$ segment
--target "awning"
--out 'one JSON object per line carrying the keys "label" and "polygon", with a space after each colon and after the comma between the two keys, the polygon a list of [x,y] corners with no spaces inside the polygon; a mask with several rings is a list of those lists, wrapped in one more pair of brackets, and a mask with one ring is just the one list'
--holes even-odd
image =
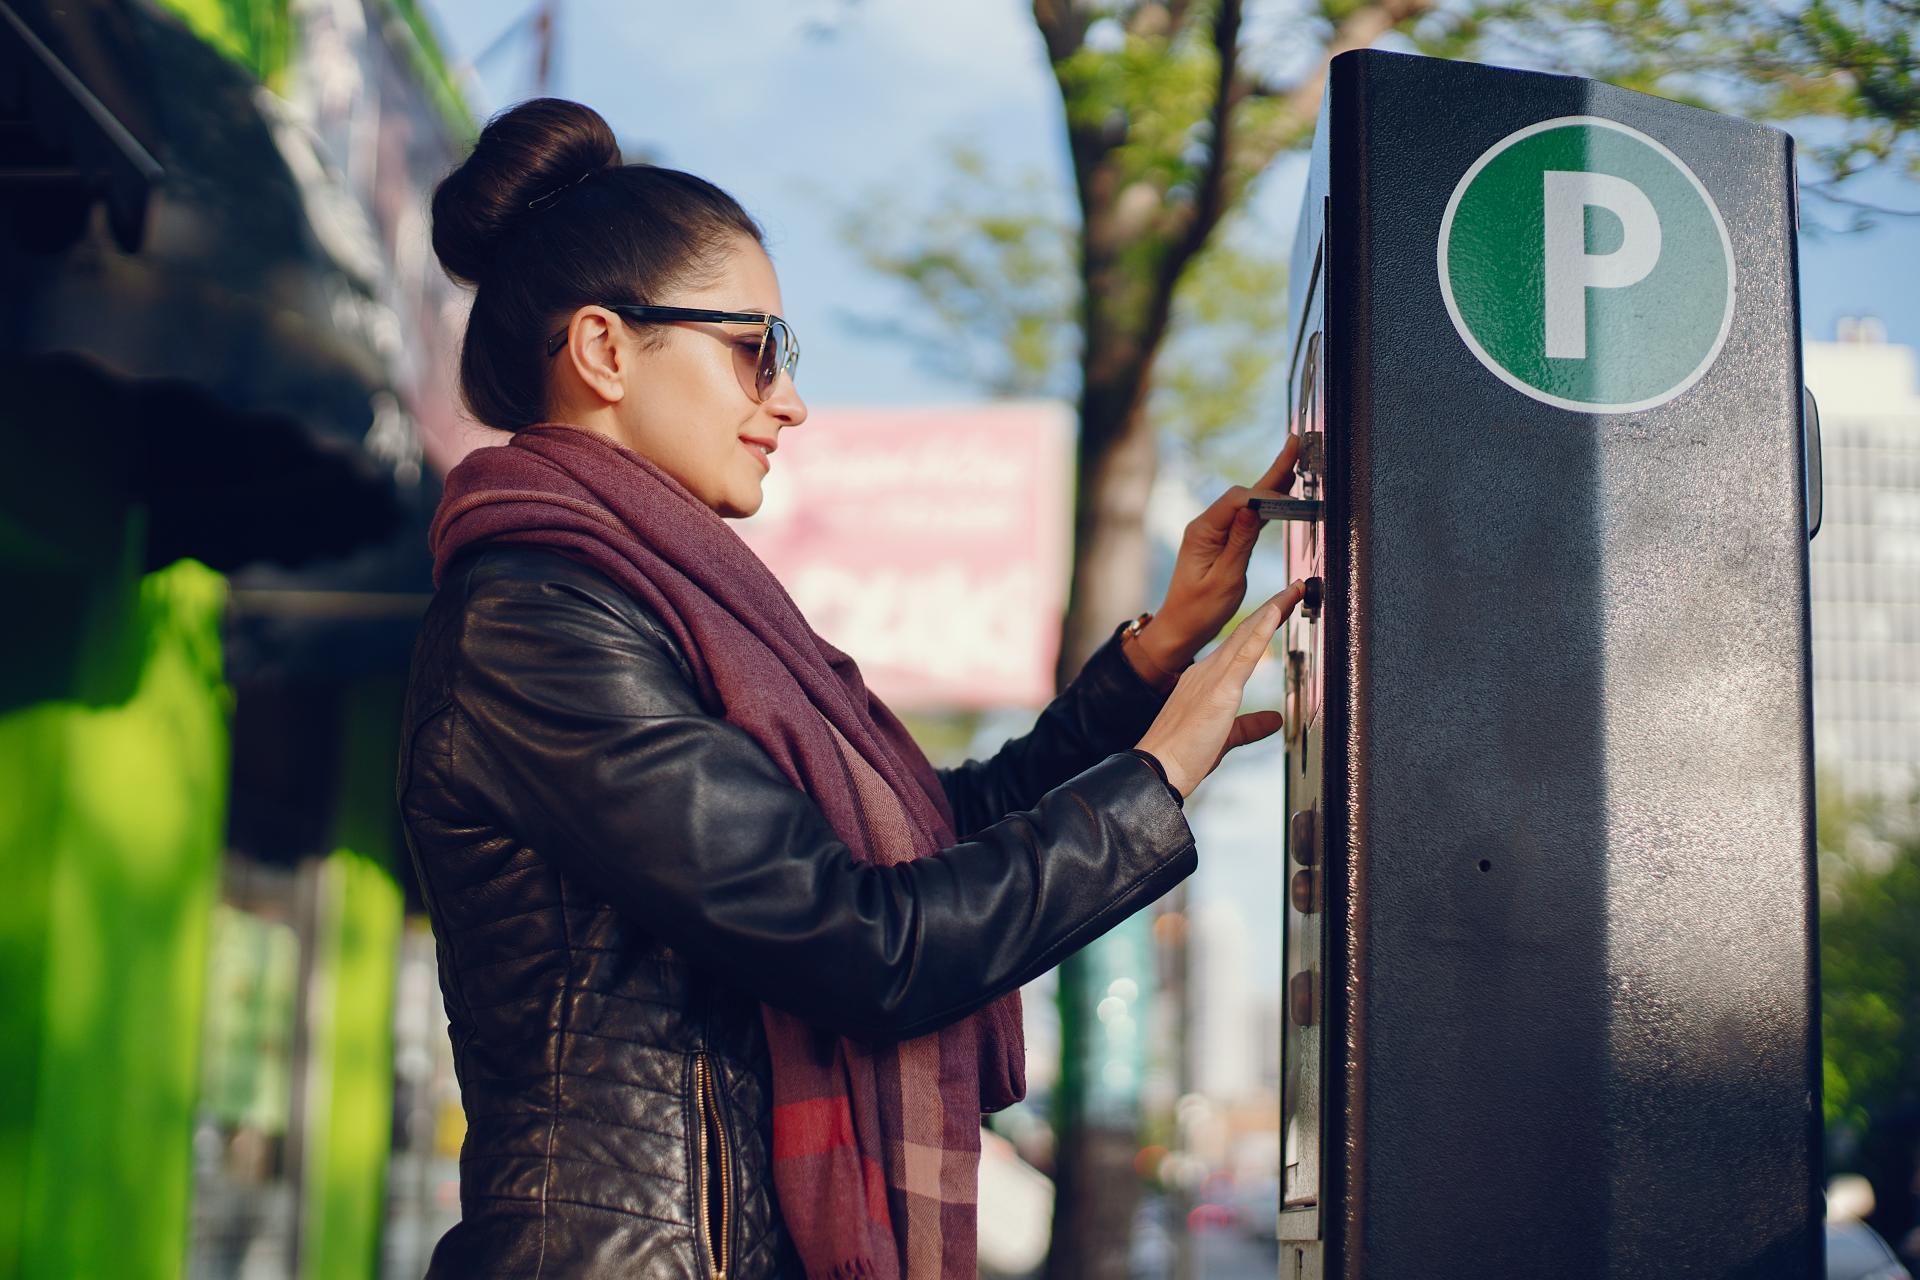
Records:
{"label": "awning", "polygon": [[[166,177],[149,190],[144,235],[135,252],[85,228],[62,252],[40,252],[14,237],[0,237],[0,275],[10,282],[4,300],[10,349],[28,352],[81,351],[127,378],[168,377],[196,382],[236,409],[286,413],[318,432],[360,444],[373,418],[372,397],[390,385],[385,362],[359,314],[359,289],[313,234],[301,193],[256,102],[257,87],[248,73],[170,17],[134,3],[61,6],[0,0],[29,25],[98,103],[109,104],[125,135],[156,158]],[[65,118],[64,136],[84,135],[89,109],[51,74],[26,80],[30,119]],[[51,215],[31,183],[10,181],[0,167],[0,191],[15,219],[49,224]],[[84,169],[83,158],[69,154],[67,163]]]}
{"label": "awning", "polygon": [[[130,104],[125,81],[112,75],[93,77],[116,106],[104,101],[11,4],[0,2],[0,116],[0,189],[21,197],[15,209],[30,216],[16,221],[20,233],[46,245],[77,237],[93,202],[104,198],[114,239],[129,253],[140,246],[149,194],[163,176],[160,165],[119,116]],[[68,42],[69,55],[84,64],[102,61],[85,39]],[[101,27],[110,27],[113,14],[107,13]]]}
{"label": "awning", "polygon": [[[404,669],[406,647],[428,583],[424,528],[439,493],[396,400],[395,339],[368,275],[384,269],[375,244],[371,263],[333,221],[316,231],[312,175],[304,187],[274,131],[284,108],[243,69],[167,14],[136,0],[79,4],[0,0],[0,210],[13,226],[0,234],[0,376],[33,384],[32,425],[17,399],[6,418],[16,431],[92,431],[144,460],[131,490],[152,516],[147,547],[154,558],[195,557],[233,574],[237,607],[228,656],[236,668]],[[60,421],[65,406],[125,405],[127,421]],[[56,380],[67,375],[86,384],[85,394],[63,395]]]}

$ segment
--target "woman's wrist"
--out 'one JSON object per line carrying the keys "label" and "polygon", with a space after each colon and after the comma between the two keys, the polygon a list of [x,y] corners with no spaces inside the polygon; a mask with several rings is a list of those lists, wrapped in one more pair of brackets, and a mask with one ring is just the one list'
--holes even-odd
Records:
{"label": "woman's wrist", "polygon": [[1145,631],[1138,633],[1129,632],[1122,635],[1121,648],[1123,655],[1142,680],[1158,692],[1166,693],[1173,689],[1178,679],[1178,672],[1163,668],[1147,650],[1141,638]]}
{"label": "woman's wrist", "polygon": [[1177,682],[1180,674],[1193,661],[1193,653],[1181,644],[1170,641],[1168,627],[1156,616],[1137,631],[1129,630],[1123,638],[1122,649],[1131,664],[1147,683],[1162,692],[1170,691]]}

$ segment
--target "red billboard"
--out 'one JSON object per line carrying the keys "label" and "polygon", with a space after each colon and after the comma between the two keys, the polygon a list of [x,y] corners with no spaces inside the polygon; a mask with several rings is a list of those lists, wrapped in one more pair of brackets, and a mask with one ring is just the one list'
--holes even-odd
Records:
{"label": "red billboard", "polygon": [[1074,420],[1069,405],[1048,401],[1018,401],[952,406],[813,408],[804,424],[783,433],[758,513],[733,525],[786,587],[816,631],[857,660],[868,685],[897,711],[1041,706],[1050,700],[1069,570]]}

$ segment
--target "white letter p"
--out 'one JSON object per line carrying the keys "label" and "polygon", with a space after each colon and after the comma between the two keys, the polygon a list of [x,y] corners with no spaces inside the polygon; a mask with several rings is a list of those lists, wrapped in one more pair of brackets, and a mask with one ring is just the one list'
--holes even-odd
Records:
{"label": "white letter p", "polygon": [[[1544,171],[1544,245],[1545,353],[1548,358],[1585,359],[1587,355],[1586,291],[1591,288],[1622,288],[1637,283],[1649,274],[1660,257],[1662,240],[1660,223],[1651,201],[1640,187],[1617,176],[1592,171]],[[1604,207],[1620,219],[1625,233],[1620,247],[1609,253],[1595,255],[1586,252],[1585,211],[1588,206]]]}

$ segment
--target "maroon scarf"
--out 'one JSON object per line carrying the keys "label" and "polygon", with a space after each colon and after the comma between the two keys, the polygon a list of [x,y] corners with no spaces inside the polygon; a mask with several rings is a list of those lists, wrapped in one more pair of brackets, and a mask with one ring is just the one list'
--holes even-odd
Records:
{"label": "maroon scarf", "polygon": [[[790,779],[816,801],[834,830],[860,860],[890,865],[956,844],[951,809],[932,767],[895,715],[866,688],[854,661],[814,632],[780,582],[722,518],[651,461],[591,431],[562,424],[541,424],[519,430],[507,445],[478,448],[451,471],[429,535],[436,584],[455,553],[482,540],[542,545],[601,571],[665,622],[688,659],[705,706],[750,734]],[[1001,1108],[1025,1095],[1024,1051],[1017,991],[940,1031],[912,1040],[869,1045],[833,1035],[763,1004],[773,1075],[773,1169],[780,1211],[813,1280],[974,1280],[980,1111]]]}

